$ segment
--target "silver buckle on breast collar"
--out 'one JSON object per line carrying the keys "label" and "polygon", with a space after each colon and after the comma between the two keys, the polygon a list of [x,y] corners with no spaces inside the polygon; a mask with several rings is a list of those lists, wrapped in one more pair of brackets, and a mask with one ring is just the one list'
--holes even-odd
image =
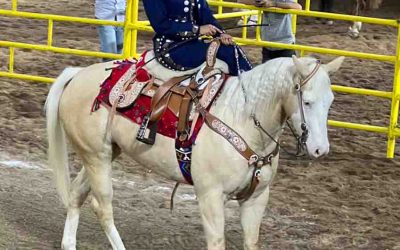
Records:
{"label": "silver buckle on breast collar", "polygon": [[248,163],[250,166],[257,162],[258,162],[259,158],[259,156],[254,154],[255,155],[250,156],[250,158],[248,162]]}

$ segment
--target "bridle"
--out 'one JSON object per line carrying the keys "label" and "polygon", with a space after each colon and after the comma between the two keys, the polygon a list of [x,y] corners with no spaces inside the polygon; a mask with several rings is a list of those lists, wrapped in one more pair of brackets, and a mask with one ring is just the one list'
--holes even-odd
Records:
{"label": "bridle", "polygon": [[265,134],[278,146],[284,151],[290,155],[297,157],[308,155],[307,147],[306,143],[309,135],[309,130],[306,122],[304,110],[303,99],[303,94],[302,87],[310,81],[315,75],[321,66],[321,63],[318,59],[315,66],[311,72],[304,78],[300,78],[300,82],[295,84],[294,89],[296,92],[296,94],[300,111],[301,121],[301,128],[302,132],[300,136],[297,134],[287,119],[286,122],[293,135],[296,139],[297,143],[297,151],[295,154],[288,151],[284,148],[280,146],[282,145],[268,132],[262,127],[260,121],[256,118],[255,114],[252,114],[251,117],[253,120],[256,127]]}
{"label": "bridle", "polygon": [[[229,195],[229,199],[241,200],[244,201],[250,198],[257,186],[260,180],[261,168],[266,165],[272,165],[272,161],[279,153],[280,147],[286,152],[290,154],[288,151],[281,147],[280,143],[269,133],[262,127],[260,122],[253,113],[250,117],[252,118],[256,127],[270,138],[276,145],[273,151],[268,154],[264,156],[259,155],[250,148],[244,140],[243,141],[245,151],[241,152],[236,148],[238,152],[242,154],[242,156],[248,160],[249,167],[254,167],[252,177],[250,183],[243,189],[235,195]],[[301,115],[301,126],[302,132],[301,136],[296,136],[291,127],[291,129],[297,140],[298,144],[298,151],[295,155],[296,157],[300,155],[300,151],[304,150],[308,153],[306,147],[306,143],[308,138],[309,132],[304,113],[303,100],[303,93],[301,89],[304,85],[308,83],[317,72],[321,64],[318,59],[316,65],[309,75],[307,75],[304,79],[300,78],[300,82],[295,84],[294,88],[299,104],[300,111]],[[242,89],[245,97],[246,95],[243,87]],[[242,140],[240,136],[238,137]]]}

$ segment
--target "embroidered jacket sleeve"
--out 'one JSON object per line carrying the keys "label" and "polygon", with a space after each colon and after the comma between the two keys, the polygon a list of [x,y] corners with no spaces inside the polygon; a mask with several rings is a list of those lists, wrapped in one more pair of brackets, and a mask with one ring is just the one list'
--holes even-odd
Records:
{"label": "embroidered jacket sleeve", "polygon": [[157,34],[172,37],[192,37],[197,36],[197,30],[194,29],[194,25],[190,22],[177,22],[173,20],[169,17],[167,8],[166,4],[164,0],[143,0],[144,8],[151,25]]}
{"label": "embroidered jacket sleeve", "polygon": [[220,25],[213,15],[211,10],[206,0],[199,0],[198,2],[200,25],[212,24],[222,30],[223,30],[222,26]]}

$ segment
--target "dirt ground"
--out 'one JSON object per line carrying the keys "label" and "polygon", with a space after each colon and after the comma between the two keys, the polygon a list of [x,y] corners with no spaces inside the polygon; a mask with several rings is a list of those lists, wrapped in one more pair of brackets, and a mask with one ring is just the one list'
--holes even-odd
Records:
{"label": "dirt ground", "polygon": [[[400,249],[400,146],[396,150],[396,157],[392,160],[385,159],[386,136],[377,134],[330,127],[329,132],[332,152],[326,157],[314,162],[294,159],[284,154],[271,190],[271,198],[261,227],[260,242],[261,249]],[[52,174],[46,163],[46,148],[45,123],[42,109],[48,90],[48,85],[11,79],[0,78],[0,249],[59,249],[66,211],[58,200],[52,181]],[[114,209],[116,225],[128,249],[205,249],[205,242],[196,199],[191,187],[185,186],[178,191],[174,213],[170,213],[168,206],[169,197],[174,183],[146,171],[125,156],[114,163]],[[337,21],[331,26],[324,25],[320,20],[300,17],[296,42],[300,44],[384,54],[394,54],[396,47],[396,29],[366,24],[360,38],[354,41],[345,35],[349,23]],[[387,126],[389,121],[390,101],[382,99],[340,94],[336,93],[329,119]],[[333,82],[342,85],[391,91],[393,78],[393,64],[348,58],[340,72],[333,77]],[[15,72],[54,77],[67,65],[84,66],[100,61],[98,59],[16,49]],[[47,21],[0,17],[0,40],[46,44]],[[96,27],[64,23],[55,23],[54,45],[82,49],[99,48]],[[25,11],[92,17],[93,6],[82,0],[35,1],[19,0],[19,9]],[[94,214],[87,204],[83,208],[78,233],[78,249],[111,249]],[[242,249],[242,238],[236,202],[228,202],[226,212],[226,233],[228,249]],[[397,0],[387,0],[381,10],[367,15],[395,18],[400,18],[400,5]],[[0,48],[0,70],[7,70],[8,48]],[[253,62],[260,63],[260,52],[259,48],[245,48]],[[151,47],[150,34],[140,36],[139,51]],[[0,1],[0,9],[11,9],[11,1]],[[71,166],[79,169],[79,160],[71,153]],[[334,57],[315,54],[325,62]],[[291,145],[290,138],[285,136],[284,143]]]}

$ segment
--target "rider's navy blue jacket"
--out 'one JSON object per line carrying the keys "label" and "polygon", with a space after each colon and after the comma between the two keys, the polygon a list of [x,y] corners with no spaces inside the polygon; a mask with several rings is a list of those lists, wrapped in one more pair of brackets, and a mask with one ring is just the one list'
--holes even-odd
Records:
{"label": "rider's navy blue jacket", "polygon": [[[153,39],[154,48],[156,56],[159,62],[166,67],[175,70],[186,70],[197,67],[205,61],[207,48],[209,44],[195,38],[199,36],[199,27],[207,24],[211,24],[223,30],[223,29],[213,16],[206,0],[143,0],[145,11],[150,22],[156,34]],[[251,69],[251,65],[244,56],[239,56],[238,63],[235,57],[234,46],[229,46],[221,45],[216,57],[228,63],[230,74],[237,75],[238,71],[237,63],[241,69],[245,71]]]}

